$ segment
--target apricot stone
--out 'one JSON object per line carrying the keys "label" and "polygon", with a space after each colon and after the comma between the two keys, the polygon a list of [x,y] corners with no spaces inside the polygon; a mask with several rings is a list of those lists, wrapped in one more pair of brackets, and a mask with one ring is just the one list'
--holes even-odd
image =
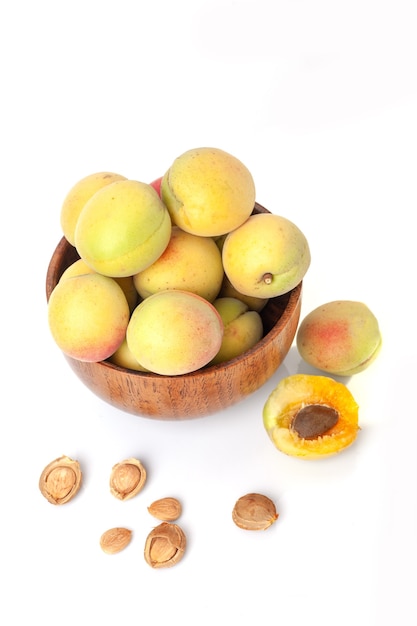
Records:
{"label": "apricot stone", "polygon": [[299,228],[292,222],[284,217],[269,213],[252,214],[240,227],[229,233],[224,242],[222,252],[222,258],[225,273],[236,290],[248,296],[263,298],[270,298],[282,295],[290,291],[300,283],[310,265],[311,260],[309,246],[306,238]]}
{"label": "apricot stone", "polygon": [[354,442],[359,431],[358,420],[358,405],[347,387],[343,384],[325,376],[297,374],[283,378],[269,396],[263,408],[263,423],[268,434],[277,449],[291,456],[306,459],[316,459],[330,456],[339,453]]}
{"label": "apricot stone", "polygon": [[380,330],[376,317],[364,303],[355,301],[340,300],[327,303],[313,310],[302,320],[297,333],[296,341],[298,350],[302,358],[310,365],[324,372],[342,376],[349,376],[360,372],[367,368],[375,359],[379,352],[382,343]]}
{"label": "apricot stone", "polygon": [[248,305],[239,299],[231,297],[223,297],[215,300],[213,304],[219,313],[223,321],[224,331],[222,343],[219,351],[211,362],[211,364],[216,364],[230,360],[242,354],[259,342],[263,335],[263,326],[262,319],[258,312],[249,310]]}
{"label": "apricot stone", "polygon": [[119,174],[111,172],[98,172],[88,175],[80,180],[70,189],[65,198],[61,210],[60,217],[61,227],[64,235],[71,245],[75,246],[75,227],[82,209],[86,203],[96,191],[118,180],[125,180],[126,178]]}
{"label": "apricot stone", "polygon": [[255,204],[255,187],[253,178],[247,167],[238,159],[225,151],[215,148],[203,147],[189,150],[176,158],[162,179],[161,194],[171,216],[172,222],[187,232],[202,236],[219,236],[234,230],[246,220],[252,212]]}
{"label": "apricot stone", "polygon": [[209,237],[201,237],[184,231],[174,225],[172,229],[170,241],[164,252],[153,264],[134,276],[134,284],[140,296],[145,298],[159,291],[170,289],[186,290],[201,296],[210,301],[214,300],[218,294],[222,284],[224,274],[221,254],[214,240]]}
{"label": "apricot stone", "polygon": [[113,183],[97,191],[84,206],[78,219],[75,234],[75,246],[80,257],[97,272],[112,277],[132,276],[152,264],[162,253],[168,244],[171,233],[171,222],[169,214],[157,192],[151,185],[133,180],[122,180]]}
{"label": "apricot stone", "polygon": [[53,338],[62,351],[67,355],[80,361],[95,362],[101,361],[106,359],[115,352],[124,340],[130,313],[128,304],[122,289],[114,279],[95,273],[75,276],[59,281],[50,296],[48,303],[48,323]]}
{"label": "apricot stone", "polygon": [[219,314],[212,304],[203,298],[190,292],[178,290],[166,290],[154,294],[143,300],[136,308],[132,315],[127,328],[126,336],[128,348],[141,365],[152,372],[163,375],[179,375],[191,372],[201,368],[210,362],[220,349],[223,335],[223,323]]}

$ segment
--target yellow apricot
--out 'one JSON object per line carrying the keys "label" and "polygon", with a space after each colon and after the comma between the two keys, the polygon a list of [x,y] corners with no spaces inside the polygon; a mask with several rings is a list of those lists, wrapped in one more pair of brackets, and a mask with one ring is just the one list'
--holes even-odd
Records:
{"label": "yellow apricot", "polygon": [[227,235],[223,245],[222,257],[225,274],[237,291],[252,297],[269,298],[280,296],[290,291],[300,283],[308,269],[311,261],[309,246],[306,238],[299,228],[292,222],[284,217],[269,213],[258,213],[250,216],[245,223]]}
{"label": "yellow apricot", "polygon": [[251,348],[259,342],[263,335],[263,326],[262,319],[258,312],[249,310],[248,305],[244,302],[236,298],[230,297],[217,298],[212,305],[217,309],[222,319],[224,327],[223,339],[220,349],[210,364],[216,364],[230,360],[242,354]]}
{"label": "yellow apricot", "polygon": [[220,250],[212,238],[194,235],[174,226],[171,233],[171,237],[167,247],[160,257],[151,265],[135,275],[133,280],[137,291],[143,299],[156,292],[168,289],[179,289],[193,292],[210,301],[214,300],[220,289],[224,274]]}
{"label": "yellow apricot", "polygon": [[163,177],[161,185],[161,194],[174,223],[187,232],[202,236],[219,236],[234,230],[248,218],[254,208],[255,200],[255,187],[253,178],[247,167],[238,159],[225,151],[215,148],[203,147],[190,150],[177,157]]}
{"label": "yellow apricot", "polygon": [[[130,311],[132,312],[138,303],[138,295],[133,280],[133,276],[128,276],[126,277],[115,278],[115,279],[122,289],[127,299]],[[69,266],[63,273],[60,279],[61,281],[74,276],[91,273],[97,273],[91,267],[87,265],[83,259],[78,259]]]}
{"label": "yellow apricot", "polygon": [[367,368],[375,359],[379,353],[382,342],[379,326],[376,317],[364,303],[355,301],[340,300],[324,304],[310,312],[302,321],[298,330],[296,340],[298,350],[302,358],[313,367],[325,372],[342,376],[349,376],[360,372]]}
{"label": "yellow apricot", "polygon": [[106,359],[117,350],[125,336],[130,313],[126,298],[121,288],[114,279],[94,273],[75,276],[59,282],[51,293],[48,303],[48,323],[53,338],[62,351],[67,355],[80,361],[97,362]]}
{"label": "yellow apricot", "polygon": [[168,211],[156,191],[151,185],[132,180],[122,180],[113,183],[97,191],[85,205],[79,216],[75,232],[75,246],[80,257],[97,272],[112,277],[132,276],[150,265],[162,254],[169,242],[171,231],[171,221]]}
{"label": "yellow apricot", "polygon": [[136,308],[132,315],[127,328],[126,336],[128,348],[141,365],[152,372],[163,375],[180,375],[194,371],[208,364],[220,348],[223,334],[223,324],[220,316],[212,304],[203,298],[190,292],[178,290],[166,290],[154,294],[143,300]]}
{"label": "yellow apricot", "polygon": [[125,177],[119,174],[111,172],[99,172],[88,175],[80,180],[70,189],[65,198],[61,210],[60,217],[61,227],[64,235],[71,245],[75,245],[75,230],[77,221],[83,207],[95,192],[109,184],[118,180],[125,180]]}

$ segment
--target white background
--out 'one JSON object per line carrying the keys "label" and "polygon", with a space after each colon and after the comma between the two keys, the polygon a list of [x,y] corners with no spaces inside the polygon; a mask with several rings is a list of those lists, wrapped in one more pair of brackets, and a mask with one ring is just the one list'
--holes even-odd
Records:
{"label": "white background", "polygon": [[[199,625],[246,623],[325,626],[416,625],[417,514],[415,273],[416,269],[415,215],[417,204],[417,69],[416,6],[413,0],[193,0],[30,2],[17,1],[3,4],[0,13],[1,98],[0,102],[2,327],[1,544],[2,591],[0,622],[11,626],[28,623],[57,624],[141,623]],[[225,149],[244,161],[255,178],[258,203],[293,220],[307,234],[313,261],[305,279],[302,315],[332,299],[362,299],[378,316],[385,343],[378,359],[368,370],[345,381],[360,406],[361,431],[355,444],[337,457],[312,463],[287,457],[275,450],[262,427],[262,407],[280,378],[298,372],[312,373],[292,347],[283,365],[261,389],[239,405],[210,417],[180,423],[155,421],[122,413],[99,400],[73,375],[48,332],[44,280],[49,259],[61,236],[59,217],[62,200],[71,186],[87,174],[107,169],[148,183],[163,173],[182,151],[206,145]],[[189,540],[185,558],[171,570],[152,570],[143,559],[144,540],[154,524],[146,506],[163,495],[175,495],[183,502],[182,526]],[[85,473],[82,490],[70,504],[55,508],[40,495],[37,482],[44,466],[62,453],[79,460]],[[235,500],[248,491],[261,491],[274,499],[281,517],[267,532],[239,530],[230,519]],[[110,495],[107,484],[112,465],[129,456],[138,456],[148,468],[148,481],[141,495],[123,504]],[[107,556],[99,548],[100,533],[117,524],[133,529],[131,546],[117,555]]]}

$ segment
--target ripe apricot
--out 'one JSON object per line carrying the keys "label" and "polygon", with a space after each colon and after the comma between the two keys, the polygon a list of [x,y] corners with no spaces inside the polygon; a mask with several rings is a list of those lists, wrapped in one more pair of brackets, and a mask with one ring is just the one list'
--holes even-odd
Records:
{"label": "ripe apricot", "polygon": [[377,319],[367,306],[361,302],[347,300],[330,302],[313,310],[304,318],[299,327],[296,340],[298,350],[302,358],[313,367],[325,372],[342,376],[348,376],[363,371],[374,361],[379,352],[381,345],[381,335]]}
{"label": "ripe apricot", "polygon": [[221,254],[214,240],[209,237],[201,237],[184,231],[173,225],[169,243],[160,257],[151,265],[134,276],[133,281],[139,295],[144,298],[157,292],[168,289],[178,289],[192,292],[210,301],[214,300],[217,296],[221,287],[224,274]]}
{"label": "ripe apricot", "polygon": [[171,221],[168,211],[156,191],[151,185],[133,180],[120,180],[106,186],[95,193],[84,206],[78,219],[75,231],[75,246],[80,257],[97,272],[112,277],[121,277],[132,276],[152,264],[162,253],[168,244],[171,233]]}
{"label": "ripe apricot", "polygon": [[312,375],[296,374],[282,379],[267,399],[263,411],[263,421],[265,429],[277,449],[289,455],[306,459],[316,459],[336,454],[352,444],[356,438],[359,429],[358,422],[358,405],[346,386],[329,377]]}
{"label": "ripe apricot", "polygon": [[255,202],[255,187],[252,175],[244,164],[234,156],[217,148],[204,147],[189,150],[176,158],[162,179],[161,188],[162,198],[168,209],[173,223],[188,232],[202,236],[220,236],[236,228],[246,220],[253,210]]}
{"label": "ripe apricot", "polygon": [[135,309],[128,324],[126,335],[128,348],[140,364],[149,371],[163,375],[180,375],[194,371],[208,364],[220,348],[223,335],[223,323],[219,314],[212,304],[200,296],[187,291],[170,289],[156,293],[143,300]]}
{"label": "ripe apricot", "polygon": [[224,269],[226,275],[235,289],[244,295],[261,298],[270,298],[282,295],[290,291],[300,283],[309,268],[311,259],[310,250],[306,237],[294,223],[284,217],[269,213],[260,213],[252,215],[240,226],[227,235],[222,248],[222,257]]}
{"label": "ripe apricot", "polygon": [[126,178],[119,174],[105,171],[91,174],[78,181],[73,186],[68,192],[64,200],[61,208],[60,219],[61,227],[65,237],[73,245],[75,245],[75,228],[81,211],[86,203],[96,191],[118,180],[125,180]]}
{"label": "ripe apricot", "polygon": [[114,279],[95,273],[90,273],[68,278],[59,282],[51,293],[48,303],[48,322],[51,333],[56,343],[65,354],[80,361],[97,362],[106,359],[118,349],[124,339],[130,314],[128,303],[122,289]]}

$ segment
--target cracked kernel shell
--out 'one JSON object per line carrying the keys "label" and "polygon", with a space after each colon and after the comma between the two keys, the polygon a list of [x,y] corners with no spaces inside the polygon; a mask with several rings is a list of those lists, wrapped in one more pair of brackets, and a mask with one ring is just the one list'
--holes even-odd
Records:
{"label": "cracked kernel shell", "polygon": [[[317,459],[337,454],[352,444],[355,440],[359,431],[358,420],[358,405],[347,387],[343,384],[325,376],[298,374],[282,379],[267,399],[263,409],[263,421],[265,429],[277,449],[288,455],[306,459]],[[300,437],[293,425],[295,419],[299,411],[308,405],[324,405],[336,410],[338,414],[338,420],[332,427],[318,437],[310,439]]]}
{"label": "cracked kernel shell", "polygon": [[42,472],[39,481],[39,488],[43,496],[52,504],[59,505],[66,503],[72,499],[80,489],[82,478],[82,474],[79,462],[65,455],[63,455],[47,465]]}
{"label": "cracked kernel shell", "polygon": [[147,474],[145,468],[140,460],[133,458],[129,458],[114,465],[111,472],[110,481],[110,491],[118,500],[126,500],[131,498],[138,494],[142,489],[146,481]]}
{"label": "cracked kernel shell", "polygon": [[154,569],[172,567],[183,558],[186,545],[186,537],[184,531],[177,524],[166,522],[162,522],[149,533],[145,543],[144,556],[147,563]]}

